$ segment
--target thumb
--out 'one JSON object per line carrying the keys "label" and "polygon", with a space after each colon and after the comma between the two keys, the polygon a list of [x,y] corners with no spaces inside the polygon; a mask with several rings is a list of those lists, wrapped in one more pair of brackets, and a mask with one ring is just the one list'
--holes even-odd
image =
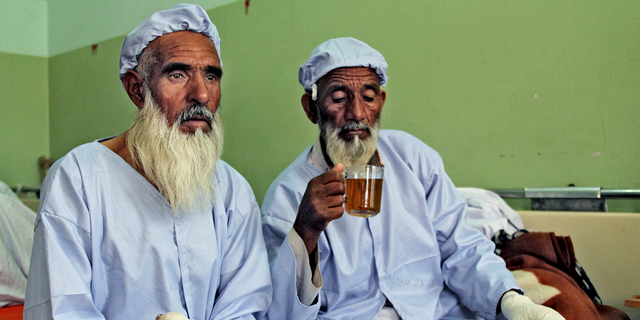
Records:
{"label": "thumb", "polygon": [[344,168],[345,168],[343,164],[341,163],[339,163],[335,165],[331,170],[333,171],[344,172]]}

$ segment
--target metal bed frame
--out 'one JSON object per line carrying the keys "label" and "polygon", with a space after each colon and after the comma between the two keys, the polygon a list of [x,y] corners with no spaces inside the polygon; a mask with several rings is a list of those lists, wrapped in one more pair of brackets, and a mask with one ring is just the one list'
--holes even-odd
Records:
{"label": "metal bed frame", "polygon": [[604,189],[600,187],[571,187],[549,188],[498,189],[493,191],[503,198],[507,199],[520,198],[531,199],[531,210],[579,211],[596,211],[607,212],[606,199],[640,199],[640,189]]}

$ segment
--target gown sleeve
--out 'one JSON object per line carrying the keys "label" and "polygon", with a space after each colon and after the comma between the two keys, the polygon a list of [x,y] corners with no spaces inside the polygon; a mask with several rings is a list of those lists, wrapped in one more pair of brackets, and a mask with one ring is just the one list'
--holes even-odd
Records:
{"label": "gown sleeve", "polygon": [[322,280],[318,266],[311,271],[307,251],[302,240],[292,228],[302,195],[289,187],[283,182],[280,186],[275,183],[267,193],[262,208],[262,219],[263,231],[268,252],[273,286],[273,302],[266,315],[266,319],[315,319],[320,309],[320,298],[319,291],[322,285]]}
{"label": "gown sleeve", "polygon": [[442,160],[438,157],[437,162],[428,178],[422,178],[425,185],[429,218],[433,223],[442,258],[442,272],[447,286],[457,294],[463,304],[479,316],[487,318],[495,318],[498,303],[503,293],[511,289],[519,290],[517,283],[501,258],[494,254],[494,244],[481,233],[467,225],[465,221],[467,206],[465,201],[459,194],[452,182],[445,172]]}
{"label": "gown sleeve", "polygon": [[91,237],[88,221],[84,221],[79,217],[90,217],[84,201],[79,172],[73,167],[54,166],[44,182],[40,208],[37,216],[24,310],[24,320],[61,319],[106,319],[93,303],[91,288],[92,269],[91,252]]}

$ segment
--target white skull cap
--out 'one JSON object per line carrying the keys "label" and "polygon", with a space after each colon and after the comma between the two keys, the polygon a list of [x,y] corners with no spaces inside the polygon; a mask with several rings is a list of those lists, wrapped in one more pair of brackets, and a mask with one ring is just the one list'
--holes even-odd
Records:
{"label": "white skull cap", "polygon": [[[174,32],[187,30],[200,33],[210,38],[215,46],[219,58],[220,56],[220,38],[217,29],[208,16],[205,10],[198,5],[186,4],[178,4],[166,10],[156,12],[144,20],[125,37],[122,48],[120,58],[120,80],[122,81],[125,73],[129,70],[133,70],[138,64],[138,59],[143,50],[155,39],[165,34]],[[222,62],[220,59],[220,64],[222,67]]]}
{"label": "white skull cap", "polygon": [[313,50],[308,60],[300,67],[298,76],[300,84],[304,87],[305,90],[310,91],[313,85],[319,79],[334,69],[346,67],[367,67],[373,69],[377,74],[379,78],[381,86],[385,86],[388,80],[387,71],[388,65],[381,53],[371,47],[362,41],[349,37],[331,39],[323,43]]}

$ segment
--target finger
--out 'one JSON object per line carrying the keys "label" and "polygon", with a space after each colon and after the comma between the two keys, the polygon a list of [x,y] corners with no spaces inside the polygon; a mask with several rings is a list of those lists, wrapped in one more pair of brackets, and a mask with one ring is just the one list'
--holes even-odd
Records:
{"label": "finger", "polygon": [[331,170],[332,171],[337,171],[341,173],[344,172],[344,168],[345,168],[343,164],[341,163],[339,163],[335,165]]}
{"label": "finger", "polygon": [[328,196],[325,201],[326,207],[331,208],[339,207],[342,208],[342,204],[344,203],[344,196],[342,194],[338,195]]}
{"label": "finger", "polygon": [[315,183],[319,185],[325,185],[334,182],[344,183],[344,178],[340,172],[336,171],[328,171],[311,180],[309,184],[311,185],[311,184]]}
{"label": "finger", "polygon": [[156,320],[159,320],[162,316],[164,314],[159,314],[156,316]]}
{"label": "finger", "polygon": [[339,207],[334,207],[328,208],[327,212],[333,221],[334,218],[335,219],[340,218],[343,214],[344,212],[344,208],[341,206],[337,206]]}
{"label": "finger", "polygon": [[336,181],[323,185],[321,189],[325,196],[342,195],[344,195],[345,191],[345,186],[344,182],[340,181]]}

